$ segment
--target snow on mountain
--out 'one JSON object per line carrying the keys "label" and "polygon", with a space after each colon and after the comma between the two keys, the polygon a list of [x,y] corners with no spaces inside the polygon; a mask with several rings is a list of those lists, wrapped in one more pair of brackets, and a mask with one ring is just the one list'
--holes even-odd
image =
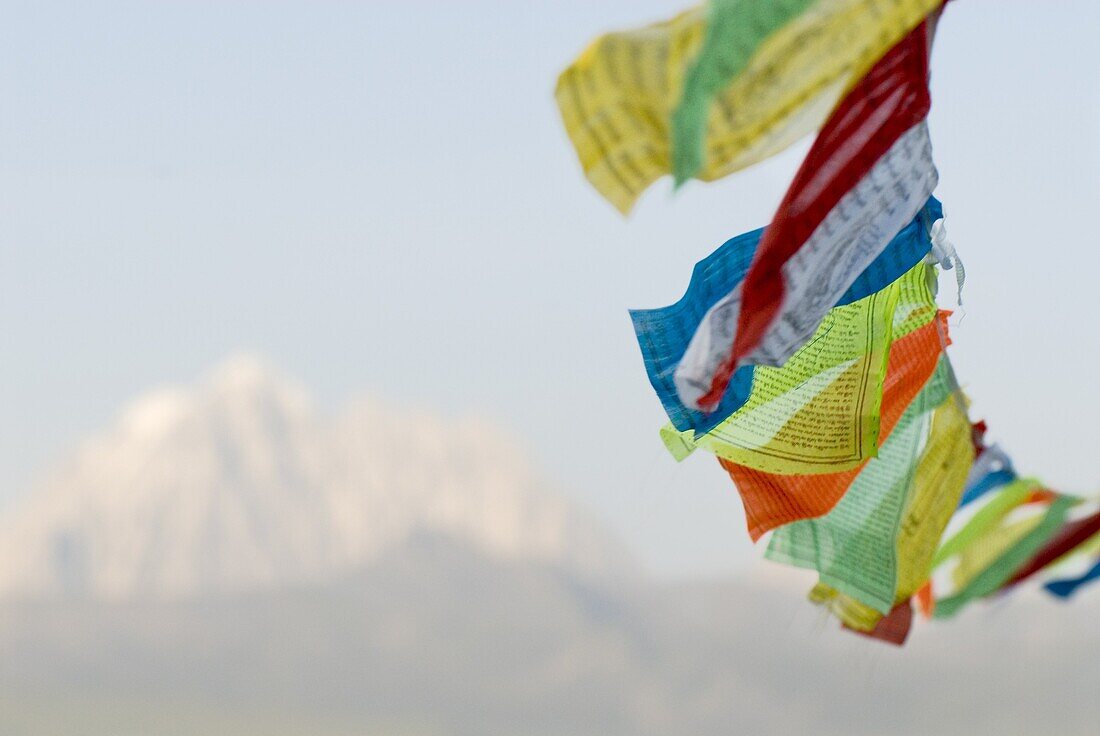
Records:
{"label": "snow on mountain", "polygon": [[106,432],[87,441],[51,479],[0,523],[0,596],[85,595],[108,598],[189,596],[203,593],[262,589],[332,578],[368,564],[419,534],[445,534],[500,558],[548,563],[586,574],[606,574],[629,568],[626,556],[605,531],[543,484],[522,452],[497,429],[476,420],[451,421],[427,412],[408,412],[371,400],[358,400],[334,418],[315,411],[306,392],[253,357],[237,355],[190,387],[155,391],[131,403]]}

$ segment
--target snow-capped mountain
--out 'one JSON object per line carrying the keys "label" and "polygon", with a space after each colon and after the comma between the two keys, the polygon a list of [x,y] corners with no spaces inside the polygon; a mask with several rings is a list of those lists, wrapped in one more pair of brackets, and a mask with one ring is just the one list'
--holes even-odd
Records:
{"label": "snow-capped mountain", "polygon": [[60,471],[0,523],[0,595],[86,595],[111,598],[142,596],[171,597],[266,588],[327,579],[368,564],[418,534],[445,535],[501,558],[537,561],[592,575],[628,568],[626,556],[602,528],[546,487],[522,452],[498,430],[479,420],[447,420],[431,413],[403,411],[372,400],[358,400],[334,417],[316,411],[306,392],[253,357],[237,355],[190,387],[160,390],[136,399],[108,430],[86,442]]}

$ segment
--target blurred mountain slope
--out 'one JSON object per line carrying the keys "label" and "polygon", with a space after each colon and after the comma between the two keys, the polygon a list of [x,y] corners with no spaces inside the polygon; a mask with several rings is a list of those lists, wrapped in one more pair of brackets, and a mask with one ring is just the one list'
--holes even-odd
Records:
{"label": "blurred mountain slope", "polygon": [[1093,734],[1100,709],[1092,687],[1100,678],[1100,638],[1095,627],[1100,586],[1063,606],[1027,590],[944,624],[919,624],[906,648],[898,650],[843,632],[803,598],[813,576],[760,562],[753,574],[735,579],[660,581],[647,577],[600,525],[551,490],[509,438],[483,422],[453,421],[362,400],[334,418],[313,409],[304,392],[256,359],[238,356],[190,388],[159,391],[136,401],[107,432],[87,442],[25,505],[0,524],[0,733],[24,736],[362,736],[644,736],[758,734]]}
{"label": "blurred mountain slope", "polygon": [[626,554],[604,529],[549,489],[515,442],[488,423],[470,419],[450,421],[427,412],[402,410],[371,400],[356,400],[335,418],[316,412],[305,391],[252,356],[231,357],[193,387],[159,390],[135,400],[105,432],[85,442],[75,455],[0,526],[0,596],[68,595],[120,599],[140,597],[166,598],[268,588],[327,579],[366,564],[418,533],[443,533],[505,558],[537,560],[595,574],[622,572],[631,565]]}

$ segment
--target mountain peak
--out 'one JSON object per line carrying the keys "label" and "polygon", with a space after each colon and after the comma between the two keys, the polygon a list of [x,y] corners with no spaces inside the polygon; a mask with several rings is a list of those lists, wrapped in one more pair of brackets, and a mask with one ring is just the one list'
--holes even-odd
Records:
{"label": "mountain peak", "polygon": [[131,402],[113,426],[90,440],[20,511],[0,521],[0,594],[53,595],[65,593],[106,597],[180,597],[211,592],[269,588],[336,577],[370,564],[420,534],[442,534],[506,559],[528,559],[594,574],[627,568],[626,556],[601,527],[549,489],[524,456],[501,431],[480,421],[456,420],[372,403],[370,412],[353,409],[334,419],[315,413],[307,392],[252,354],[233,355],[189,387],[158,389]]}
{"label": "mountain peak", "polygon": [[196,388],[197,392],[224,396],[226,395],[239,397],[265,395],[282,402],[304,408],[311,404],[307,390],[297,382],[286,376],[260,355],[246,351],[238,351],[228,356],[204,374]]}
{"label": "mountain peak", "polygon": [[205,374],[204,383],[214,386],[227,388],[250,389],[289,382],[266,359],[254,352],[241,350],[230,354]]}

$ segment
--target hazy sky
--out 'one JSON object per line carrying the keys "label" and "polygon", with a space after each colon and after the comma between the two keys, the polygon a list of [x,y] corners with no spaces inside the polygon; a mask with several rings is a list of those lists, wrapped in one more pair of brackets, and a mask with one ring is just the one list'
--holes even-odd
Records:
{"label": "hazy sky", "polygon": [[[15,499],[82,437],[106,424],[124,401],[157,384],[189,381],[236,348],[253,348],[312,388],[329,409],[359,390],[455,413],[482,413],[513,429],[557,482],[598,511],[663,571],[719,571],[752,560],[735,491],[714,462],[700,456],[679,467],[665,455],[656,434],[664,416],[645,379],[625,309],[670,303],[682,293],[694,262],[732,235],[767,222],[806,146],[744,174],[672,195],[666,180],[625,221],[586,184],[561,129],[551,94],[556,74],[599,31],[665,17],[683,7],[680,0],[532,2],[188,2],[3,3],[0,61],[0,500]],[[1095,220],[1100,204],[1100,8],[1092,1],[957,0],[941,22],[933,60],[933,135],[949,229],[969,270],[964,317],[954,328],[956,365],[976,407],[1024,470],[1076,491],[1100,491],[1094,418],[1100,414],[1100,339],[1094,307],[1100,259]]]}

